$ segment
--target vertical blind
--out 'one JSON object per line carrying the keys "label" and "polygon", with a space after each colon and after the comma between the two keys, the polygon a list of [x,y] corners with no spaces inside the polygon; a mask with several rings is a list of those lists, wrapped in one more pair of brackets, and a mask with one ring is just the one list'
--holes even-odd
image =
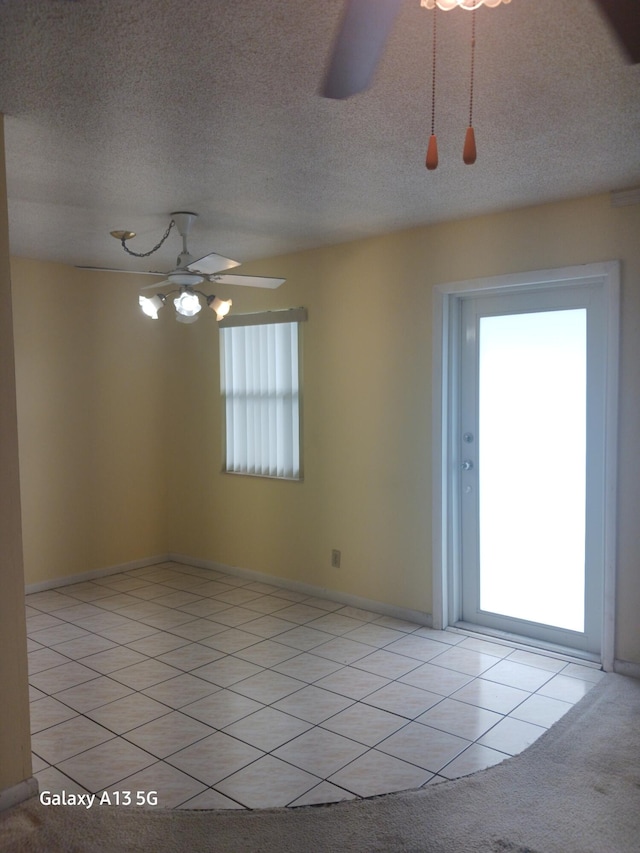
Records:
{"label": "vertical blind", "polygon": [[221,389],[225,411],[226,433],[225,470],[229,472],[293,479],[301,479],[300,444],[299,331],[299,321],[307,318],[305,308],[228,317],[220,325],[221,369]]}

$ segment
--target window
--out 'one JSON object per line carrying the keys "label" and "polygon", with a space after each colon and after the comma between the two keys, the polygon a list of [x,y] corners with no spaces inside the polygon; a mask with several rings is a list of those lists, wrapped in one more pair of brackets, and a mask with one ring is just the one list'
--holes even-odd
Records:
{"label": "window", "polygon": [[220,324],[221,391],[225,410],[225,471],[229,472],[297,480],[302,478],[300,452],[299,327],[307,316],[305,308],[226,317]]}

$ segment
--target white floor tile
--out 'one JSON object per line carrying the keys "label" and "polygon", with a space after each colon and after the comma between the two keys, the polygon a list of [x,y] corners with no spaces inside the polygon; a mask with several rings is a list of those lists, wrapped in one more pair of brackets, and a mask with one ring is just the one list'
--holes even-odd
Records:
{"label": "white floor tile", "polygon": [[407,724],[407,720],[395,714],[361,703],[357,703],[325,721],[322,727],[368,746],[374,746],[393,733]]}
{"label": "white floor tile", "polygon": [[299,650],[293,648],[270,640],[266,640],[235,652],[235,656],[241,659],[246,660],[264,667],[271,667],[290,659],[300,654]]}
{"label": "white floor tile", "polygon": [[63,624],[30,633],[31,638],[44,645],[51,646],[62,643],[62,642],[87,635],[87,631],[78,625],[70,623],[63,623]]}
{"label": "white floor tile", "polygon": [[494,656],[488,655],[481,652],[463,648],[463,643],[453,648],[446,649],[442,653],[431,659],[433,665],[439,666],[469,675],[475,676],[483,673],[495,665],[497,660]]}
{"label": "white floor tile", "polygon": [[403,728],[379,744],[376,748],[380,751],[420,767],[435,774],[471,744],[468,740],[411,721]]}
{"label": "white floor tile", "polygon": [[604,672],[599,669],[574,663],[569,663],[562,671],[562,675],[581,679],[586,681],[590,681],[597,684],[604,676]]}
{"label": "white floor tile", "polygon": [[507,714],[529,697],[529,693],[525,691],[508,686],[478,678],[453,693],[454,699],[484,708],[500,714]]}
{"label": "white floor tile", "polygon": [[507,717],[500,721],[486,734],[479,738],[478,743],[511,755],[515,755],[529,746],[547,730],[542,727],[510,717]]}
{"label": "white floor tile", "polygon": [[375,750],[371,750],[331,776],[330,781],[345,788],[361,797],[370,797],[389,792],[405,790],[421,787],[432,776],[430,772],[393,756]]}
{"label": "white floor tile", "polygon": [[361,669],[385,677],[393,679],[406,674],[420,665],[419,660],[391,651],[387,649],[377,650],[353,663],[353,666],[357,669]]}
{"label": "white floor tile", "polygon": [[265,704],[271,704],[300,689],[307,686],[304,682],[273,671],[262,671],[234,684],[234,691]]}
{"label": "white floor tile", "polygon": [[270,752],[311,728],[311,724],[300,719],[271,707],[267,707],[257,711],[224,728],[225,733],[229,734],[266,752]]}
{"label": "white floor tile", "polygon": [[540,726],[548,728],[560,719],[572,707],[571,703],[538,694],[534,694],[519,705],[511,712],[509,716]]}
{"label": "white floor tile", "polygon": [[443,696],[400,682],[395,681],[367,696],[363,701],[367,704],[374,706],[409,719],[414,719],[431,707],[442,701]]}
{"label": "white floor tile", "polygon": [[273,755],[280,758],[289,763],[321,778],[326,778],[352,761],[367,751],[367,747],[352,740],[320,728],[313,728],[274,751]]}
{"label": "white floor tile", "polygon": [[430,663],[425,663],[399,679],[403,683],[409,684],[415,687],[445,696],[450,694],[472,681],[472,676],[442,667],[437,667]]}
{"label": "white floor tile", "polygon": [[558,674],[548,681],[537,691],[540,695],[547,696],[574,704],[580,700],[594,685],[593,681],[582,678],[567,676],[563,674]]}
{"label": "white floor tile", "polygon": [[273,669],[278,672],[291,676],[307,683],[312,683],[340,669],[341,665],[339,663],[323,658],[311,653],[302,652],[281,663],[274,665]]}
{"label": "white floor tile", "polygon": [[174,677],[182,674],[180,670],[176,668],[156,660],[146,660],[118,670],[111,673],[111,677],[130,687],[140,690],[170,679]]}
{"label": "white floor tile", "polygon": [[311,723],[318,724],[353,704],[353,700],[346,697],[318,687],[311,685],[295,692],[275,703],[274,707]]}
{"label": "white floor tile", "polygon": [[168,763],[209,786],[215,785],[222,780],[263,756],[263,752],[222,732],[216,732],[191,746],[172,755],[167,759]]}
{"label": "white floor tile", "polygon": [[205,680],[196,677],[189,673],[183,673],[178,676],[145,689],[144,694],[175,709],[181,708],[186,705],[196,701],[220,690],[219,686]]}
{"label": "white floor tile", "polygon": [[150,754],[118,737],[59,763],[58,768],[90,792],[97,792],[114,785],[158,760]]}
{"label": "white floor tile", "polygon": [[94,722],[84,717],[74,717],[66,721],[45,729],[32,737],[32,751],[51,764],[57,764],[72,756],[82,753],[106,741],[115,739],[113,733]]}
{"label": "white floor tile", "polygon": [[260,638],[253,634],[239,628],[227,628],[227,629],[210,637],[204,638],[200,641],[202,644],[226,653],[231,654],[251,646],[259,642]]}
{"label": "white floor tile", "polygon": [[327,781],[323,781],[288,805],[294,807],[325,804],[338,802],[355,798],[354,794]]}
{"label": "white floor tile", "polygon": [[132,792],[132,800],[136,800],[136,793],[140,791],[144,807],[165,808],[175,808],[201,794],[207,790],[206,786],[179,770],[163,762],[157,762],[125,779],[117,785],[120,789]]}
{"label": "white floor tile", "polygon": [[81,713],[85,713],[105,704],[122,698],[132,693],[130,688],[106,676],[101,676],[93,680],[85,682],[55,694],[56,698]]}
{"label": "white floor tile", "polygon": [[97,678],[97,672],[77,662],[70,662],[43,671],[30,676],[30,683],[37,688],[48,694],[54,693],[83,682]]}
{"label": "white floor tile", "polygon": [[87,793],[87,790],[72,779],[61,772],[55,767],[50,766],[34,773],[38,781],[40,793],[56,794],[69,793]]}
{"label": "white floor tile", "polygon": [[[33,637],[35,634],[48,628],[64,625],[66,623],[52,615],[45,613],[41,613],[38,615],[33,615],[27,618],[26,622],[27,632],[28,636]],[[46,644],[46,639],[44,641]]]}
{"label": "white floor tile", "polygon": [[178,636],[189,640],[196,641],[213,636],[226,630],[226,627],[209,619],[202,618],[190,619],[192,620],[171,626],[167,626],[167,630]]}
{"label": "white floor tile", "polygon": [[111,648],[86,657],[82,658],[83,665],[88,666],[100,673],[107,674],[131,665],[142,662],[146,660],[146,656],[129,648],[121,646],[116,646]]}
{"label": "white floor tile", "polygon": [[263,668],[250,662],[236,658],[229,654],[219,659],[192,670],[192,675],[222,687],[228,687],[249,677],[264,672]]}
{"label": "white floor tile", "polygon": [[376,624],[406,633],[408,634],[414,632],[419,626],[418,624],[402,619],[386,615],[380,616],[378,614],[374,620]]}
{"label": "white floor tile", "polygon": [[288,631],[278,636],[278,642],[291,646],[302,651],[309,651],[331,640],[332,636],[330,633],[313,628],[307,625],[303,625],[292,628]]}
{"label": "white floor tile", "polygon": [[188,746],[211,734],[212,730],[209,726],[177,711],[174,711],[129,731],[125,735],[126,739],[155,756],[159,758],[163,758]]}
{"label": "white floor tile", "polygon": [[182,706],[182,712],[217,729],[222,729],[235,722],[263,708],[263,704],[229,690],[221,690],[198,700]]}
{"label": "white floor tile", "polygon": [[389,679],[363,670],[359,670],[352,666],[347,666],[316,682],[318,687],[332,691],[352,699],[362,699],[390,683]]}
{"label": "white floor tile", "polygon": [[461,649],[471,650],[479,652],[501,659],[505,658],[512,654],[513,648],[499,643],[481,639],[474,637],[466,637],[458,645]]}
{"label": "white floor tile", "polygon": [[41,648],[28,654],[28,666],[29,674],[33,675],[37,673],[69,662],[69,658],[49,648]]}
{"label": "white floor tile", "polygon": [[216,650],[198,643],[189,643],[178,648],[157,656],[157,660],[187,672],[218,660],[224,656],[224,652]]}
{"label": "white floor tile", "polygon": [[380,648],[384,647],[395,641],[400,639],[405,636],[403,632],[388,628],[376,623],[369,623],[359,627],[345,635],[350,639]]}
{"label": "white floor tile", "polygon": [[446,651],[450,647],[440,642],[413,634],[408,634],[386,646],[387,651],[401,654],[421,661],[426,662]]}
{"label": "white floor tile", "polygon": [[76,716],[77,712],[61,702],[54,698],[46,697],[30,703],[31,732],[34,734]]}
{"label": "white floor tile", "polygon": [[350,664],[372,653],[371,646],[342,637],[339,637],[328,641],[314,648],[314,654],[318,655],[343,664]]}
{"label": "white floor tile", "polygon": [[258,637],[264,639],[275,637],[291,629],[293,623],[281,618],[277,615],[267,614],[261,616],[256,613],[256,618],[245,623],[243,627],[247,632],[254,634]]}
{"label": "white floor tile", "polygon": [[148,636],[138,640],[127,643],[127,647],[139,652],[145,655],[154,657],[188,644],[189,640],[171,633],[165,632],[155,632]]}
{"label": "white floor tile", "polygon": [[417,718],[418,722],[464,738],[470,741],[475,741],[502,719],[502,715],[489,710],[465,703],[450,698],[446,698]]}
{"label": "white floor tile", "polygon": [[453,779],[468,775],[502,762],[510,757],[504,753],[476,743],[474,743],[447,765],[440,770],[440,775],[448,779]]}
{"label": "white floor tile", "polygon": [[103,651],[114,648],[116,644],[109,640],[98,635],[89,634],[78,638],[66,641],[53,647],[53,649],[71,659],[78,660]]}
{"label": "white floor tile", "polygon": [[297,768],[272,756],[265,756],[247,767],[233,774],[216,785],[218,791],[240,802],[249,808],[283,807],[300,797],[318,784],[319,779],[306,771]]}
{"label": "white floor tile", "polygon": [[520,663],[546,670],[553,673],[558,673],[566,667],[566,661],[555,658],[551,656],[517,649],[509,655],[508,660],[515,663]]}
{"label": "white floor tile", "polygon": [[109,703],[86,713],[89,718],[119,735],[153,720],[170,712],[170,708],[165,705],[139,693],[133,693],[121,699]]}
{"label": "white floor tile", "polygon": [[234,809],[245,809],[246,807],[211,788],[206,788],[202,793],[185,802],[181,803],[178,808],[191,810]]}
{"label": "white floor tile", "polygon": [[361,620],[353,618],[344,614],[343,611],[335,611],[331,613],[326,613],[316,619],[311,623],[311,627],[321,630],[334,635],[342,635],[361,627],[366,623]]}
{"label": "white floor tile", "polygon": [[534,667],[507,660],[502,660],[482,674],[484,679],[496,682],[531,692],[535,691],[552,678],[553,673]]}
{"label": "white floor tile", "polygon": [[427,627],[420,627],[413,633],[418,636],[434,640],[452,646],[459,644],[465,639],[465,635],[450,631],[441,631]]}

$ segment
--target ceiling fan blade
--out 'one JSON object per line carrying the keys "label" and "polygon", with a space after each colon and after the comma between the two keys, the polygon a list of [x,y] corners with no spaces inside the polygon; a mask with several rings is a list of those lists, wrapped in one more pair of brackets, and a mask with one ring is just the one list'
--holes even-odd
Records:
{"label": "ceiling fan blade", "polygon": [[74,265],[79,269],[83,269],[93,271],[103,271],[121,273],[127,274],[144,275],[166,276],[165,272],[148,271],[130,270],[115,268],[106,268],[84,265]]}
{"label": "ceiling fan blade", "polygon": [[142,287],[140,290],[158,289],[167,285],[174,284],[168,279],[163,280],[165,281],[155,282],[150,284]]}
{"label": "ceiling fan blade", "polygon": [[335,41],[329,66],[321,92],[323,97],[335,99],[344,99],[364,90],[371,84],[376,68],[403,0],[347,0],[341,25]]}
{"label": "ceiling fan blade", "polygon": [[224,257],[214,252],[207,255],[186,265],[186,269],[192,272],[199,273],[203,275],[207,275],[215,273],[221,270],[229,269],[240,265],[240,262]]}
{"label": "ceiling fan blade", "polygon": [[636,0],[595,0],[596,4],[610,24],[622,45],[628,57],[632,63],[640,63],[640,3]]}
{"label": "ceiling fan blade", "polygon": [[263,288],[275,289],[284,283],[285,279],[244,275],[228,274],[216,275],[211,277],[211,281],[232,285],[238,285]]}

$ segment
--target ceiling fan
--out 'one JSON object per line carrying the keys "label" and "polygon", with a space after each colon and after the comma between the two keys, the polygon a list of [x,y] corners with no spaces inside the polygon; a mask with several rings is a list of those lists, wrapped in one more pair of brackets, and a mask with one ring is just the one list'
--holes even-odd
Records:
{"label": "ceiling fan", "polygon": [[185,323],[194,322],[202,307],[199,296],[203,297],[208,305],[216,314],[219,321],[228,313],[232,304],[231,300],[222,300],[215,296],[206,294],[196,288],[216,283],[275,289],[286,280],[280,278],[230,274],[223,271],[239,266],[239,262],[212,252],[195,260],[188,249],[188,237],[198,214],[190,211],[171,212],[171,222],[161,241],[150,252],[136,253],[127,247],[126,242],[137,235],[131,231],[112,231],[110,235],[119,240],[127,253],[137,257],[146,257],[160,248],[175,225],[182,239],[182,251],[177,258],[176,268],[168,272],[130,270],[85,266],[78,267],[84,269],[158,276],[163,279],[144,286],[142,290],[170,288],[167,292],[150,297],[140,296],[139,303],[144,313],[157,320],[157,313],[171,293],[180,292],[174,300],[177,321]]}
{"label": "ceiling fan", "polygon": [[[378,64],[403,0],[346,0],[342,21],[335,40],[328,68],[321,91],[323,97],[334,99],[344,99],[363,91],[371,85]],[[593,0],[613,29],[631,63],[640,63],[640,3],[636,0]],[[443,0],[443,8],[451,8],[462,4],[463,0]],[[473,0],[465,0],[466,8],[474,8]],[[478,0],[477,5],[481,4],[484,0]],[[495,5],[492,1],[487,5]]]}

